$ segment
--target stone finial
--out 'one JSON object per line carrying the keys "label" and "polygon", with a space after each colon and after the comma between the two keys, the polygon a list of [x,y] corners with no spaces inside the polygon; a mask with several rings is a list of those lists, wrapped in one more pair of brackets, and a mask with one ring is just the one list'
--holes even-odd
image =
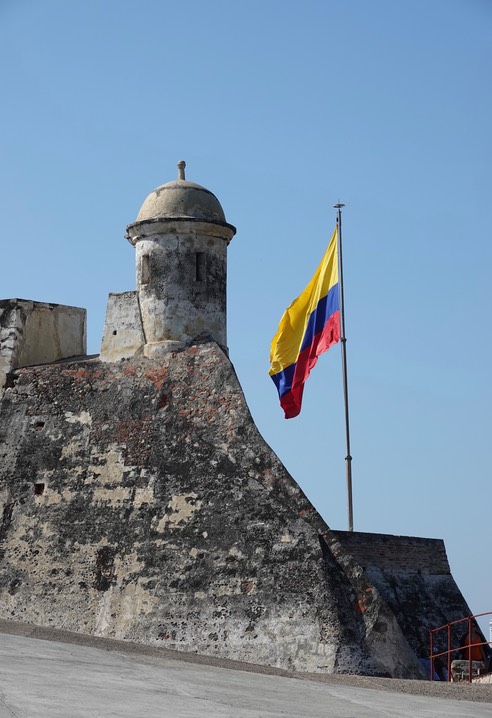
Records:
{"label": "stone finial", "polygon": [[186,163],[183,159],[177,163],[178,171],[178,180],[185,180],[185,171]]}

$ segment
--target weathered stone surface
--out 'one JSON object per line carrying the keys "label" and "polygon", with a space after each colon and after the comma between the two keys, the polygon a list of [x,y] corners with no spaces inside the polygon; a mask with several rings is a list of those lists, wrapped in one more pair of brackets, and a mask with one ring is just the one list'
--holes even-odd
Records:
{"label": "weathered stone surface", "polygon": [[226,314],[227,246],[237,230],[226,222],[223,210],[215,195],[200,185],[184,180],[185,161],[179,161],[179,179],[158,187],[146,198],[135,222],[127,227],[126,237],[136,249],[136,292],[109,296],[101,357],[105,361],[113,361],[134,356],[140,348],[142,334],[144,356],[158,356],[164,351],[178,348],[203,334],[211,335],[224,349],[227,345]]}
{"label": "weathered stone surface", "polygon": [[127,236],[136,249],[137,287],[146,343],[169,342],[188,342],[203,333],[210,334],[222,347],[227,345],[226,323],[227,246],[234,233],[230,226],[198,221],[161,219],[153,221],[142,221],[129,226]]}
{"label": "weathered stone surface", "polygon": [[[368,578],[381,594],[395,616],[410,645],[418,657],[429,656],[430,630],[469,616],[471,612],[452,576],[442,540],[416,537],[394,536],[356,532],[334,531],[335,536],[360,565]],[[447,651],[447,629],[434,634],[434,651]],[[458,646],[464,629],[462,623],[452,627],[451,646]]]}
{"label": "weathered stone surface", "polygon": [[19,367],[52,362],[66,358],[86,354],[86,309],[56,304],[17,299],[0,300],[0,391],[5,384],[7,375],[10,371]]}
{"label": "weathered stone surface", "polygon": [[135,290],[130,292],[114,293],[109,294],[100,357],[101,361],[113,362],[132,357],[139,352],[142,353],[145,342],[141,317],[138,294]]}
{"label": "weathered stone surface", "polygon": [[256,430],[230,362],[215,342],[205,341],[162,356],[159,361],[142,358],[110,364],[92,360],[18,370],[0,405],[0,497],[1,511],[0,616],[8,618],[213,655],[301,670],[420,676],[420,667],[388,606],[357,563],[332,533]]}
{"label": "weathered stone surface", "polygon": [[157,188],[145,201],[135,223],[127,227],[127,238],[136,247],[137,291],[110,295],[100,359],[85,358],[85,309],[16,300],[0,301],[0,617],[204,654],[298,670],[423,677],[418,657],[425,631],[468,610],[451,577],[443,546],[417,539],[332,532],[256,430],[226,351],[226,298],[227,246],[235,233],[214,194],[184,178],[184,161],[178,162],[179,179]]}
{"label": "weathered stone surface", "polygon": [[[175,218],[197,219],[215,223],[227,223],[222,206],[216,196],[202,185],[185,180],[183,171],[182,178],[163,184],[151,192],[145,200],[140,209],[137,218],[138,222],[153,219],[160,219],[164,217]],[[185,162],[179,162],[178,168],[181,163],[184,169]]]}
{"label": "weathered stone surface", "polygon": [[136,289],[134,301],[127,292],[123,300],[110,295],[101,357],[105,362],[133,356],[138,350],[135,346],[139,340],[133,330],[143,333],[145,356],[158,356],[164,351],[178,348],[204,333],[210,336],[223,348],[227,348],[226,315],[227,247],[236,231],[234,227],[226,222],[223,210],[215,195],[200,185],[185,180],[185,162],[180,160],[178,180],[160,186],[148,195],[137,216],[137,221],[127,227],[127,238],[136,250]]}

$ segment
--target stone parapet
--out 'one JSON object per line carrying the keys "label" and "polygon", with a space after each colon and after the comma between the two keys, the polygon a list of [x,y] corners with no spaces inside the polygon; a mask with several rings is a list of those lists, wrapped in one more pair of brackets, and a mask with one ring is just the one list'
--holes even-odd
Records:
{"label": "stone parapet", "polygon": [[443,541],[439,539],[435,539],[419,537],[399,536],[364,532],[334,531],[334,533],[364,568],[375,566],[382,570],[391,570],[439,575],[450,575],[450,569]]}
{"label": "stone parapet", "polygon": [[86,310],[76,307],[19,299],[0,300],[0,390],[4,387],[8,373],[20,367],[51,363],[58,360],[86,354]]}
{"label": "stone parapet", "polygon": [[[370,581],[377,589],[395,616],[402,631],[417,655],[424,658],[429,656],[430,630],[469,616],[471,612],[451,573],[443,541],[439,539],[341,531],[333,531],[334,535],[347,552],[357,561]],[[447,632],[443,631],[435,636],[435,650],[447,650]],[[453,626],[453,644],[459,645],[461,623]]]}
{"label": "stone parapet", "polygon": [[145,339],[141,317],[138,295],[136,291],[119,293],[110,293],[108,300],[100,358],[104,362],[118,361],[132,357],[138,353],[142,353],[145,343]]}

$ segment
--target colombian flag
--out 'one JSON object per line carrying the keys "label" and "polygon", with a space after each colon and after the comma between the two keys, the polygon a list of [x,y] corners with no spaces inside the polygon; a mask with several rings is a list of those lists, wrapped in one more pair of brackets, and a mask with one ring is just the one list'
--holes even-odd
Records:
{"label": "colombian flag", "polygon": [[340,316],[338,270],[338,233],[336,227],[332,238],[317,270],[307,287],[292,303],[283,314],[278,330],[271,343],[270,356],[271,367],[269,373],[278,389],[280,400],[286,419],[295,417],[300,414],[304,384],[312,368],[316,365],[318,356],[340,340]]}

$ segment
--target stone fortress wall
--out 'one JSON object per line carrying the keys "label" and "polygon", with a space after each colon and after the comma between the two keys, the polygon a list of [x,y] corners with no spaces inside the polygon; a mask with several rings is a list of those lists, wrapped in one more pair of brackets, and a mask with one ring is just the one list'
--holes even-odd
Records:
{"label": "stone fortress wall", "polygon": [[[332,532],[362,568],[368,578],[384,599],[397,619],[410,645],[418,656],[427,656],[429,645],[429,630],[445,624],[472,615],[451,573],[443,541],[439,539],[341,531]],[[462,624],[453,628],[453,644],[458,646],[463,630]],[[446,631],[436,634],[434,641],[441,649],[445,650]]]}
{"label": "stone fortress wall", "polygon": [[[73,317],[61,327],[54,354],[30,353],[28,361],[13,360],[11,316],[21,300],[0,302],[0,356],[5,356],[0,404],[0,614],[3,618],[296,670],[422,677],[420,662],[429,628],[470,614],[468,607],[451,576],[442,541],[331,531],[257,431],[227,353],[225,303],[226,273],[225,250],[234,233],[214,194],[184,179],[184,162],[178,180],[156,189],[145,201],[136,223],[128,227],[128,238],[138,247],[137,291],[110,295],[101,357],[84,357],[85,317],[83,310],[30,303],[32,313],[50,306],[51,316]],[[39,333],[30,335],[26,313],[17,312],[17,333],[30,347],[39,343]],[[79,339],[65,344],[64,326],[73,330]],[[208,298],[212,310],[201,311]]]}

